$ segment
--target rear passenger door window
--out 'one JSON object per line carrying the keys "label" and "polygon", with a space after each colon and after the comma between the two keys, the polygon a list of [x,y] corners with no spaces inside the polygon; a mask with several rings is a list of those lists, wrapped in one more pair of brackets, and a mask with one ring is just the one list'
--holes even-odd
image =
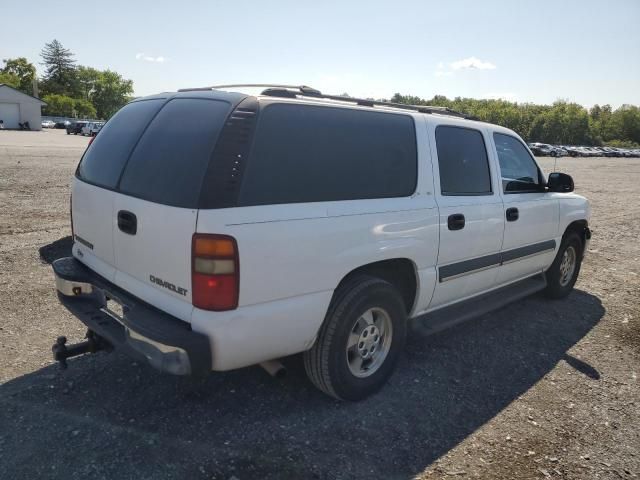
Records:
{"label": "rear passenger door window", "polygon": [[243,179],[239,202],[240,206],[401,197],[411,196],[415,192],[417,181],[417,153],[415,127],[412,116],[342,108],[294,104],[271,104],[261,111],[253,146]]}
{"label": "rear passenger door window", "polygon": [[518,193],[539,192],[544,190],[539,169],[529,152],[520,141],[510,135],[495,133],[493,135],[499,161],[502,181],[502,185],[504,193]]}
{"label": "rear passenger door window", "polygon": [[462,127],[441,125],[437,127],[435,131],[440,177],[441,195],[463,196],[488,195],[492,194],[489,164],[486,148],[482,133],[478,130]]}

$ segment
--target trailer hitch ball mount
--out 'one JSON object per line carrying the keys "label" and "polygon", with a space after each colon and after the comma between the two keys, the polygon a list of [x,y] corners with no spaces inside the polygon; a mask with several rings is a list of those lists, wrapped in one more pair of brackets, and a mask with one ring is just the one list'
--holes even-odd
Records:
{"label": "trailer hitch ball mount", "polygon": [[53,357],[55,361],[59,362],[61,369],[67,369],[67,359],[73,357],[89,353],[95,353],[102,350],[110,351],[114,348],[104,339],[91,330],[88,330],[86,336],[86,340],[72,345],[67,345],[67,338],[63,336],[58,337],[52,348]]}

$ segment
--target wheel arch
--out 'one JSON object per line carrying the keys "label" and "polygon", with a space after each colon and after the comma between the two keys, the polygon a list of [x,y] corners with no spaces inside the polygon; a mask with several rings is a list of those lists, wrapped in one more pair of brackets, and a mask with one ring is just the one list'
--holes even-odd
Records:
{"label": "wheel arch", "polygon": [[417,298],[419,282],[417,267],[413,260],[406,258],[392,258],[365,264],[353,269],[344,275],[336,287],[332,301],[336,294],[342,286],[349,282],[354,277],[360,275],[367,275],[379,278],[386,281],[398,289],[402,297],[405,304],[405,308],[408,316],[413,311]]}
{"label": "wheel arch", "polygon": [[586,219],[578,219],[580,220],[575,220],[568,224],[563,233],[563,238],[567,236],[570,233],[576,233],[581,237],[583,249],[586,244],[586,241],[590,239],[591,233],[589,229],[588,222]]}

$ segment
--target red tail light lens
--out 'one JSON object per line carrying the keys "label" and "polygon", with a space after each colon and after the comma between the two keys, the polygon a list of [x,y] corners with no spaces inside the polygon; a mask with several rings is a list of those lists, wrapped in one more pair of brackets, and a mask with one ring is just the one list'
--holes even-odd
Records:
{"label": "red tail light lens", "polygon": [[234,238],[226,235],[206,234],[194,234],[192,242],[192,303],[195,307],[207,310],[220,311],[237,309],[239,292],[239,264],[237,244]]}

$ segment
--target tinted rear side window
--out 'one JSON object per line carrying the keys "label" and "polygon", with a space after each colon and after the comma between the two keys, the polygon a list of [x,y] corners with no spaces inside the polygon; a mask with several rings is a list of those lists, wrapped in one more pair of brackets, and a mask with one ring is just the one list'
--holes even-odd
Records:
{"label": "tinted rear side window", "polygon": [[410,196],[415,190],[417,178],[417,157],[414,121],[409,116],[348,109],[301,105],[274,104],[266,107],[260,115],[253,147],[242,184],[239,202],[241,206]]}
{"label": "tinted rear side window", "polygon": [[197,208],[203,178],[213,149],[231,107],[229,102],[205,99],[180,99],[170,100],[155,117],[136,146],[126,167],[120,185],[120,192],[150,201],[178,207]]}
{"label": "tinted rear side window", "polygon": [[441,194],[446,195],[491,195],[491,181],[487,153],[482,133],[477,130],[459,127],[441,125],[436,128],[436,141],[440,174]]}
{"label": "tinted rear side window", "polygon": [[[161,106],[164,100],[160,99],[154,99],[130,103],[117,112],[105,125],[86,152],[78,168],[78,175],[81,179],[94,184],[112,189],[115,188],[125,163],[144,129]],[[80,122],[74,125],[81,126]]]}

